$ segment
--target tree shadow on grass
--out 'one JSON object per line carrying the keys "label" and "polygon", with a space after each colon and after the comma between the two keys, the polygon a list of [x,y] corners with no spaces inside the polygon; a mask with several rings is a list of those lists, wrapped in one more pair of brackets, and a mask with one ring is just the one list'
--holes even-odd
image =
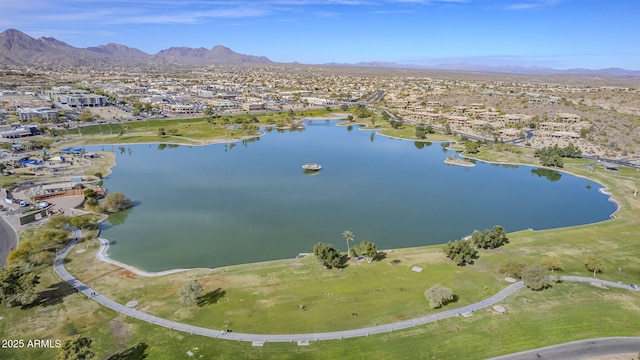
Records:
{"label": "tree shadow on grass", "polygon": [[148,347],[147,343],[140,343],[133,347],[111,356],[106,360],[142,360],[147,358],[148,354],[145,353]]}
{"label": "tree shadow on grass", "polygon": [[215,290],[198,297],[197,304],[198,306],[202,306],[212,304],[218,303],[218,301],[226,295],[226,291],[220,288],[218,288]]}
{"label": "tree shadow on grass", "polygon": [[455,294],[454,294],[451,300],[444,302],[443,306],[448,305],[446,304],[457,303],[459,300],[459,296]]}
{"label": "tree shadow on grass", "polygon": [[384,260],[387,256],[387,253],[382,251],[379,251],[374,257],[373,261],[380,261]]}
{"label": "tree shadow on grass", "polygon": [[61,304],[66,296],[77,293],[77,290],[70,285],[66,281],[61,281],[57,283],[50,286],[46,289],[39,292],[36,300],[32,303],[21,307],[23,310],[32,308],[37,306],[41,306],[45,307],[54,305]]}
{"label": "tree shadow on grass", "polygon": [[334,266],[339,269],[343,269],[349,266],[348,264],[347,264],[350,258],[349,256],[345,255],[344,255],[340,257],[339,265]]}
{"label": "tree shadow on grass", "polygon": [[443,301],[442,305],[436,307],[433,309],[441,309],[449,304],[453,303],[457,303],[459,299],[458,295],[456,295],[454,294],[451,300],[447,300]]}

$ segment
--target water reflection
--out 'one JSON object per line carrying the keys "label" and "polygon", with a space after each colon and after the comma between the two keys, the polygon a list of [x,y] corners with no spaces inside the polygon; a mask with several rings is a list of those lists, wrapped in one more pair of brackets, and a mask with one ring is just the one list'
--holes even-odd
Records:
{"label": "water reflection", "polygon": [[306,169],[302,171],[303,173],[304,174],[310,176],[315,176],[320,174],[320,171],[314,170],[313,170]]}
{"label": "water reflection", "polygon": [[416,149],[420,150],[426,147],[430,147],[432,144],[432,142],[416,141],[414,141],[414,145]]}
{"label": "water reflection", "polygon": [[[157,149],[157,150],[161,151],[168,148],[169,149],[175,149],[179,147],[181,145],[173,144],[169,144],[161,143],[163,144],[158,144]],[[131,152],[128,153],[131,155]]]}
{"label": "water reflection", "polygon": [[113,226],[116,226],[124,224],[129,216],[133,210],[135,206],[134,207],[114,213],[111,213],[109,216],[108,223]]}
{"label": "water reflection", "polygon": [[545,178],[550,181],[553,182],[559,181],[561,179],[562,175],[561,173],[554,170],[543,168],[534,168],[536,169],[531,169],[531,174],[536,175],[536,176]]}

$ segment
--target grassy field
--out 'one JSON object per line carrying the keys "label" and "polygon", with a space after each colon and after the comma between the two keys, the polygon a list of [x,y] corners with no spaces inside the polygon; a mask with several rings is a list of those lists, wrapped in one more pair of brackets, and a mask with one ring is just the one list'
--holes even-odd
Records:
{"label": "grassy field", "polygon": [[[260,126],[267,125],[285,126],[297,119],[312,117],[340,117],[342,113],[324,109],[326,110],[309,110],[292,112],[272,113],[255,115],[257,122],[251,122],[252,115],[244,115],[174,119],[150,120],[100,124],[77,127],[61,131],[60,135],[74,137],[72,141],[66,142],[64,146],[73,145],[118,144],[143,143],[165,143],[189,145],[202,145],[217,141],[232,141],[255,135],[246,130],[233,128],[234,125],[251,124]],[[161,129],[165,131],[165,136],[158,133]]]}
{"label": "grassy field", "polygon": [[[509,234],[510,244],[495,250],[483,250],[473,266],[458,267],[446,259],[439,246],[387,251],[385,258],[372,264],[352,262],[343,272],[322,269],[312,257],[181,273],[155,278],[140,278],[126,270],[97,261],[94,255],[98,245],[95,240],[78,245],[87,252],[70,254],[66,267],[79,279],[121,303],[136,299],[140,310],[182,322],[219,329],[228,326],[236,332],[271,333],[317,332],[350,329],[404,320],[432,313],[423,294],[424,290],[437,283],[452,289],[458,298],[457,302],[447,305],[445,309],[472,303],[492,295],[508,284],[497,270],[507,258],[531,265],[547,255],[559,256],[565,269],[555,274],[591,276],[584,266],[586,255],[600,255],[606,268],[599,278],[626,283],[640,283],[640,243],[636,240],[640,230],[640,198],[633,193],[640,185],[640,172],[628,169],[612,172],[586,166],[584,160],[567,160],[565,170],[601,183],[613,193],[620,206],[616,219],[584,226]],[[595,287],[588,284],[559,283],[539,293],[524,289],[502,302],[507,311],[503,316],[487,309],[476,312],[473,317],[449,319],[411,329],[376,336],[314,343],[303,347],[292,344],[268,344],[253,348],[251,344],[211,339],[175,332],[123,317],[88,300],[60,281],[50,267],[41,269],[41,305],[26,309],[13,308],[1,310],[0,333],[3,338],[36,339],[63,339],[77,333],[94,339],[93,349],[102,359],[142,342],[148,343],[149,359],[184,359],[188,350],[205,359],[255,358],[262,359],[378,358],[383,359],[479,359],[573,340],[611,336],[637,336],[640,332],[640,292]],[[474,157],[482,160],[526,163],[536,161],[527,150],[518,155],[513,148],[483,149]],[[206,303],[200,307],[182,305],[178,293],[180,286],[196,278],[203,286]],[[16,359],[50,359],[55,349],[0,349],[0,357]],[[423,267],[421,274],[410,270],[413,266]]]}

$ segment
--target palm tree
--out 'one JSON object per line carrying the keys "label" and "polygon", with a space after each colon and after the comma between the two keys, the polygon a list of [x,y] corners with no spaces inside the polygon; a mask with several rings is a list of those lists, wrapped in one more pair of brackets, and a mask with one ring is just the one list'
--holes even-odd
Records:
{"label": "palm tree", "polygon": [[342,234],[347,244],[347,256],[350,257],[350,252],[349,241],[353,241],[355,236],[354,235],[350,230],[347,230],[342,233]]}

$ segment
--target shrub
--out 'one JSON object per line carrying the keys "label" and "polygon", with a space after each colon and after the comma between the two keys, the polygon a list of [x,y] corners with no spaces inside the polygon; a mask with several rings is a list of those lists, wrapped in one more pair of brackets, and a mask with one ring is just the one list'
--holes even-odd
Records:
{"label": "shrub", "polygon": [[452,290],[448,288],[440,286],[441,285],[437,284],[427,289],[424,293],[425,297],[428,299],[429,303],[432,308],[437,308],[441,307],[454,299],[454,295]]}

